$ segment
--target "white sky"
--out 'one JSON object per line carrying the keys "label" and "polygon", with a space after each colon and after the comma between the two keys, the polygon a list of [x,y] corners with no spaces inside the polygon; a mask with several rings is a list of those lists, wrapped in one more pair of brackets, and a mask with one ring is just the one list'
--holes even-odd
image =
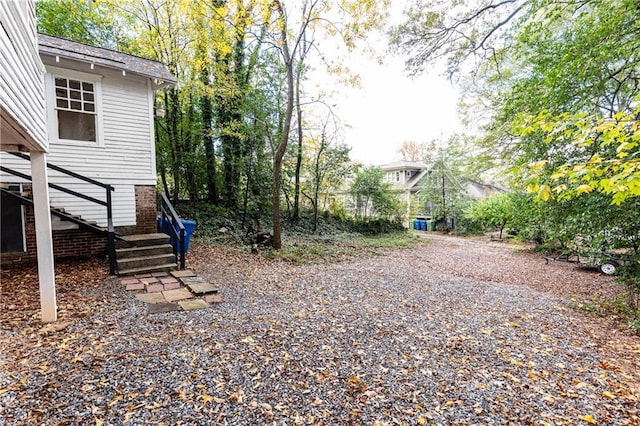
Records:
{"label": "white sky", "polygon": [[[319,87],[324,93],[333,90],[337,92],[329,102],[335,105],[335,110],[345,125],[344,142],[352,147],[351,159],[369,165],[379,165],[400,159],[399,148],[404,141],[425,142],[435,139],[446,140],[451,133],[462,132],[462,127],[457,112],[458,92],[447,79],[438,75],[442,68],[410,78],[404,70],[404,58],[383,53],[389,48],[386,35],[379,34],[370,36],[367,47],[383,58],[381,65],[369,55],[359,52],[350,53],[346,59],[342,59],[344,65],[361,77],[361,88],[336,85],[325,77],[319,77]],[[402,10],[405,2],[393,1],[390,20],[396,22],[403,21]],[[334,45],[334,54],[340,56],[345,54],[344,46]],[[327,57],[332,49],[325,45],[321,49]]]}
{"label": "white sky", "polygon": [[[391,57],[386,65],[379,65],[372,61],[364,61],[357,63],[357,67],[362,69],[362,89],[345,88],[338,102],[337,108],[342,119],[348,126],[345,130],[345,142],[352,147],[351,159],[367,164],[383,164],[400,159],[399,148],[404,141],[425,142],[434,139],[444,140],[453,133],[460,132],[462,128],[457,113],[458,93],[446,79],[435,74],[424,74],[411,78],[406,75],[402,59]],[[348,64],[355,68],[356,64]]]}

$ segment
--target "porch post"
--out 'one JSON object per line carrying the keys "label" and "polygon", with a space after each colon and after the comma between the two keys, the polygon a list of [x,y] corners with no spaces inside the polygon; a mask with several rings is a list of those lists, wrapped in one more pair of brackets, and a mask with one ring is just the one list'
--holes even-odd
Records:
{"label": "porch post", "polygon": [[31,164],[32,184],[36,236],[38,272],[42,322],[53,322],[57,320],[57,311],[54,264],[51,222],[49,207],[49,194],[46,161],[46,153],[30,151]]}

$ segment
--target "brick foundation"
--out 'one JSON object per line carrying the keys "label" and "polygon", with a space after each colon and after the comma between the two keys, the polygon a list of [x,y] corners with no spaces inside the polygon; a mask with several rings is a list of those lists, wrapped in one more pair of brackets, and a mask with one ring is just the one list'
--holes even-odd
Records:
{"label": "brick foundation", "polygon": [[157,232],[157,224],[156,219],[157,215],[156,198],[156,189],[155,185],[136,185],[135,188],[136,214],[136,228],[135,233],[140,234],[153,233]]}
{"label": "brick foundation", "polygon": [[[107,236],[83,229],[69,229],[65,230],[52,230],[53,250],[55,259],[74,258],[81,257],[85,258],[106,256],[108,247],[108,240]],[[25,217],[25,228],[26,252],[22,253],[3,253],[1,261],[3,265],[23,263],[32,263],[36,261],[37,255],[35,221],[33,206],[29,205],[24,205]]]}
{"label": "brick foundation", "polygon": [[[107,235],[80,228],[78,229],[64,229],[52,231],[54,258],[58,259],[80,257],[101,257],[107,255],[108,247],[108,239]],[[116,233],[123,235],[153,233],[157,232],[156,186],[152,185],[136,185],[135,190],[136,214],[136,226],[116,227]],[[25,218],[26,253],[2,253],[0,261],[2,265],[29,263],[35,262],[37,258],[35,222],[33,206],[24,204]],[[23,191],[28,193],[31,189],[30,184],[23,184]]]}

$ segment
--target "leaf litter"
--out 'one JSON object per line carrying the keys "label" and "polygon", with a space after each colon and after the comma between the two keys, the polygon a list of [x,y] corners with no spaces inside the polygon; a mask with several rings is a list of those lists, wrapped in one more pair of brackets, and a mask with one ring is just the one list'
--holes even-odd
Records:
{"label": "leaf litter", "polygon": [[194,242],[189,262],[199,274],[219,286],[226,302],[205,310],[148,315],[144,303],[137,301],[105,274],[104,265],[94,262],[57,264],[60,325],[41,325],[35,271],[2,270],[2,313],[0,317],[0,424],[306,424],[315,425],[354,424],[386,425],[445,424],[582,424],[619,425],[640,423],[637,382],[640,353],[640,340],[616,329],[611,322],[571,309],[571,298],[587,298],[591,292],[616,292],[612,279],[563,264],[546,265],[539,258],[501,243],[432,236],[426,245],[328,265],[293,265],[280,261],[270,261],[238,250],[208,247]]}

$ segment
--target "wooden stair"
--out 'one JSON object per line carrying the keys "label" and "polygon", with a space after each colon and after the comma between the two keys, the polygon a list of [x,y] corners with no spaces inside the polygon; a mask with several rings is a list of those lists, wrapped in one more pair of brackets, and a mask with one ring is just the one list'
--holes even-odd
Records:
{"label": "wooden stair", "polygon": [[176,257],[171,246],[169,236],[162,233],[156,233],[154,234],[143,234],[126,236],[122,236],[116,243],[116,262],[118,275],[133,275],[157,272],[168,272],[177,267]]}

